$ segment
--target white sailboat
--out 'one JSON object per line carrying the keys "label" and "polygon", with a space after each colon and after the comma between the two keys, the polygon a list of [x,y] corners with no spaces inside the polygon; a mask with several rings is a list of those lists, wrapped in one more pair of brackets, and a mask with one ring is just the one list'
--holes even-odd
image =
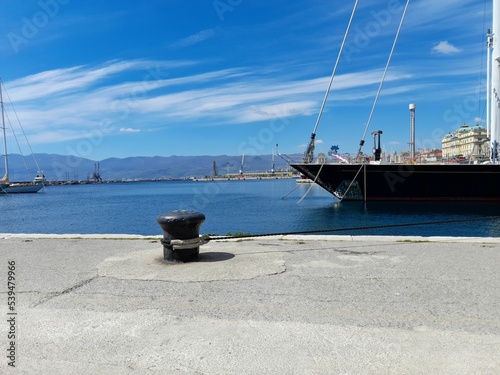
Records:
{"label": "white sailboat", "polygon": [[5,115],[3,98],[2,89],[2,83],[0,79],[0,102],[2,122],[2,131],[4,142],[4,158],[5,174],[1,180],[0,178],[0,194],[7,194],[30,193],[35,193],[39,191],[44,187],[45,183],[45,178],[42,173],[39,172],[37,176],[33,181],[34,182],[18,183],[10,182],[9,177],[9,163],[6,132]]}

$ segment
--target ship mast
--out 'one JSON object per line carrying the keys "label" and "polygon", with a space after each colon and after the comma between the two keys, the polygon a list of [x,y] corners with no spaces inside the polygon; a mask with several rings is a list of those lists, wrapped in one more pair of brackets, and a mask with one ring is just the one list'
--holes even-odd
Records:
{"label": "ship mast", "polygon": [[500,140],[500,0],[493,0],[493,15],[491,39],[491,86],[490,92],[491,108],[491,138],[492,160],[493,164],[499,162],[498,147]]}
{"label": "ship mast", "polygon": [[6,134],[6,130],[4,110],[4,105],[2,91],[2,82],[0,78],[0,106],[2,121],[2,126],[4,145],[4,155],[5,171],[5,175],[0,181],[5,182],[7,182],[9,177],[8,162],[7,141]]}

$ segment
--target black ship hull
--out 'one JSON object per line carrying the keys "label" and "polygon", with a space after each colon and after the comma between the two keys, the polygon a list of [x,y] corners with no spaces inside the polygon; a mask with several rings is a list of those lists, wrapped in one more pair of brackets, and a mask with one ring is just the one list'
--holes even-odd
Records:
{"label": "black ship hull", "polygon": [[381,201],[500,201],[500,164],[465,165],[461,164],[292,164],[292,167],[340,199],[349,200]]}

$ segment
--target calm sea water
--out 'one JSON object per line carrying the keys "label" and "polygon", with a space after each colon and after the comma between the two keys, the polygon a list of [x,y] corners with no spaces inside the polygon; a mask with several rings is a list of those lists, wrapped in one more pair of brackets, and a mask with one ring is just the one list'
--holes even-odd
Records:
{"label": "calm sea water", "polygon": [[[0,195],[0,233],[82,234],[124,234],[161,235],[161,230],[155,220],[158,215],[172,210],[185,209],[195,210],[205,214],[206,219],[201,228],[201,233],[222,235],[238,232],[257,234],[336,229],[460,219],[469,219],[500,215],[500,205],[488,203],[456,203],[336,202],[334,198],[316,185],[301,203],[297,203],[310,186],[305,184],[300,186],[285,199],[282,198],[296,187],[295,179],[279,180],[260,180],[201,182],[187,181],[137,182],[105,184],[58,186],[48,186],[42,194]],[[468,236],[500,237],[500,218],[495,220],[420,226],[340,231],[333,234],[374,235]]]}

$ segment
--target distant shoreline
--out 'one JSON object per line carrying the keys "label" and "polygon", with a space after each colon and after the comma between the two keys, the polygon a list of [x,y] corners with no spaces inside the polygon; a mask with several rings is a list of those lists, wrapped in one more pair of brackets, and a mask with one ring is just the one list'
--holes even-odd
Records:
{"label": "distant shoreline", "polygon": [[289,172],[264,173],[258,172],[250,172],[252,173],[240,174],[230,174],[218,176],[191,177],[179,178],[155,178],[133,179],[117,179],[98,181],[87,180],[61,181],[48,181],[46,186],[77,185],[98,184],[118,183],[141,182],[154,182],[177,181],[193,181],[197,182],[212,181],[230,181],[253,180],[263,180],[286,179],[292,179],[299,178],[299,175]]}

